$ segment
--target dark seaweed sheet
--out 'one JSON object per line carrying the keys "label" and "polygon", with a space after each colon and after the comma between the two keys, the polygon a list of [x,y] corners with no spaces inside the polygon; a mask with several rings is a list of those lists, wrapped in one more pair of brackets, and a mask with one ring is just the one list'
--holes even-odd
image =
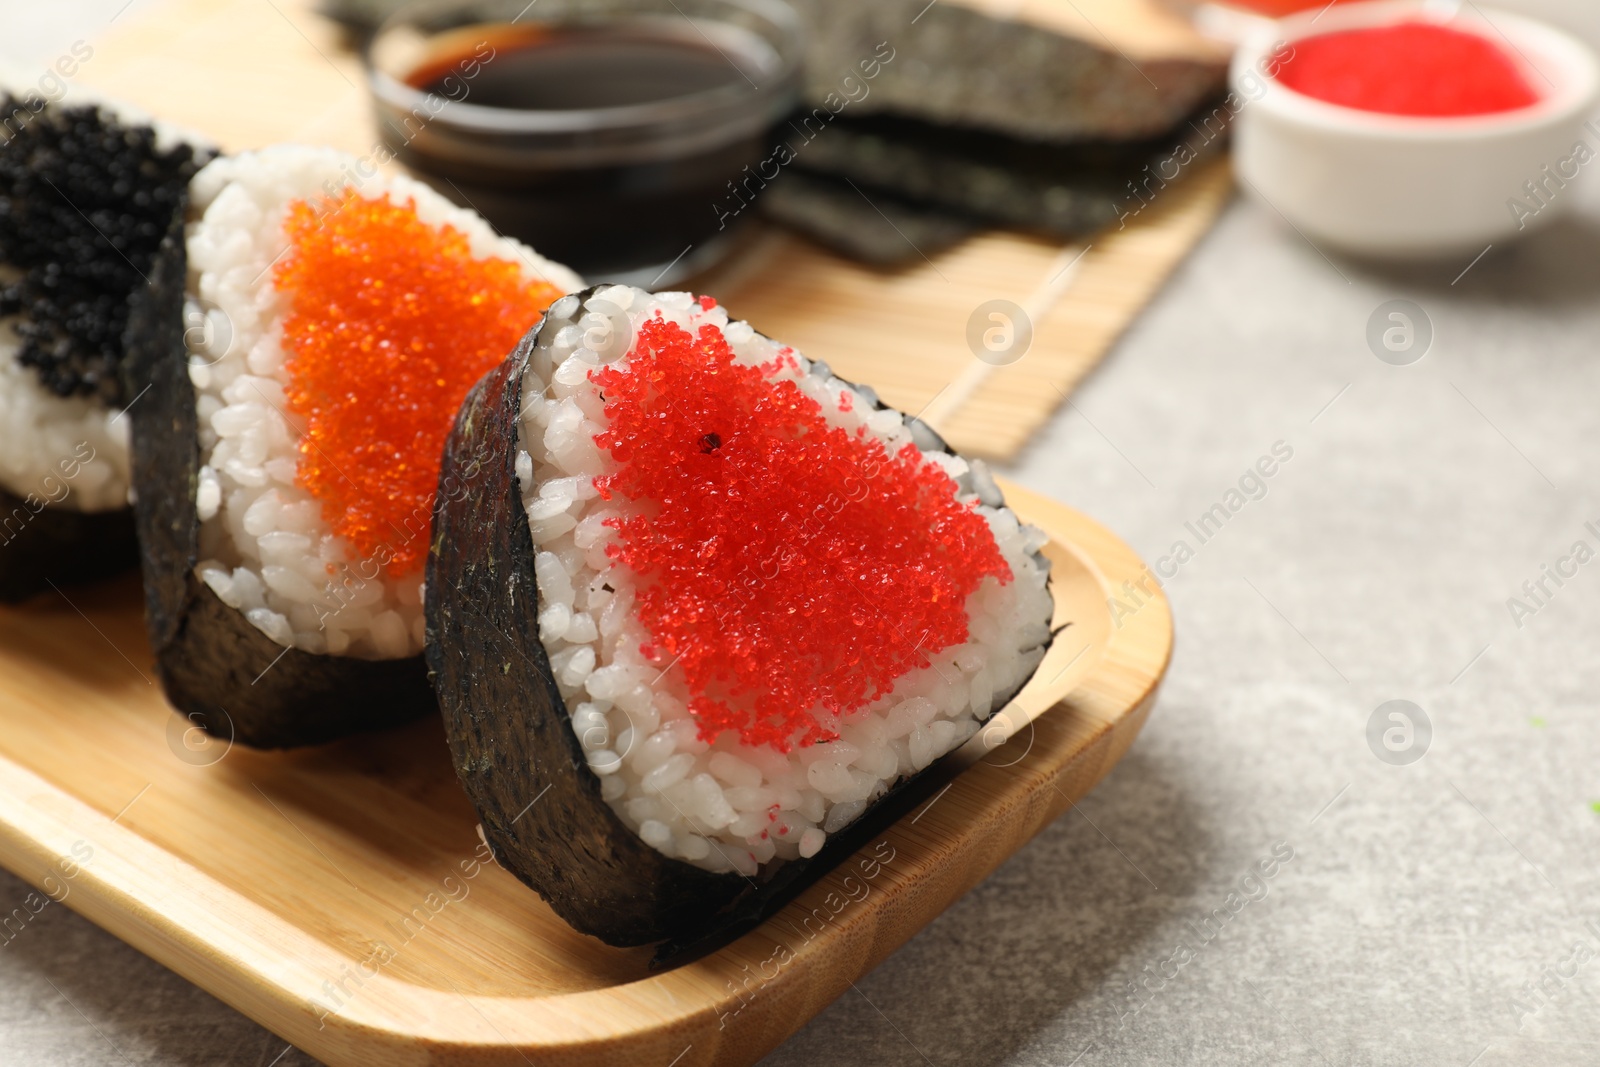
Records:
{"label": "dark seaweed sheet", "polygon": [[[485,837],[500,863],[535,890],[573,927],[616,946],[668,941],[656,958],[663,966],[709,950],[759,922],[945,781],[958,767],[951,753],[898,784],[815,857],[765,864],[755,877],[713,873],[658,853],[621,820],[602,797],[599,777],[590,771],[538,634],[535,552],[515,470],[522,383],[531,352],[547,322],[541,319],[504,363],[478,383],[465,401],[446,447],[427,575],[428,654],[457,774],[480,816]],[[997,708],[1015,695],[997,694]]]}
{"label": "dark seaweed sheet", "polygon": [[182,318],[186,265],[181,211],[174,217],[153,264],[149,286],[136,295],[129,326],[125,374],[149,385],[147,394],[130,407],[135,516],[143,554],[147,623],[162,685],[171,704],[214,732],[256,747],[277,748],[319,743],[360,731],[395,725],[432,713],[436,706],[421,656],[377,661],[311,654],[276,644],[196,577],[200,529],[195,497],[200,461],[195,395],[188,373]]}
{"label": "dark seaweed sheet", "polygon": [[0,490],[0,603],[18,603],[49,589],[102,580],[135,566],[139,560],[132,513],[128,508],[86,513],[43,503],[36,494],[31,500]]}
{"label": "dark seaweed sheet", "polygon": [[940,128],[917,120],[887,117],[853,119],[841,116],[824,125],[791,123],[779,131],[792,162],[753,198],[764,214],[850,257],[885,267],[918,261],[975,230],[992,226],[1075,239],[1126,222],[1194,165],[1225,147],[1228,109],[1206,105],[1180,131],[1169,136],[1124,143],[1099,141],[1070,144],[1026,142],[980,130]]}
{"label": "dark seaweed sheet", "polygon": [[534,889],[574,928],[614,945],[639,945],[659,940],[683,929],[701,926],[754,885],[734,874],[714,874],[664,856],[640,840],[602,799],[599,779],[588,768],[538,635],[534,548],[515,471],[522,380],[542,319],[506,360],[476,385],[463,404],[445,450],[426,581],[427,650],[457,776],[479,814],[486,839],[501,864]]}
{"label": "dark seaweed sheet", "polygon": [[891,267],[924,256],[932,256],[981,230],[983,223],[945,210],[912,203],[875,187],[870,194],[842,179],[792,169],[761,193],[760,205],[763,215],[851,258],[876,266]]}
{"label": "dark seaweed sheet", "polygon": [[830,98],[851,100],[846,106],[851,117],[887,114],[948,126],[986,130],[1029,141],[1135,140],[1157,136],[1174,128],[1201,103],[1223,92],[1227,66],[1222,59],[1161,58],[1135,61],[1096,42],[1049,31],[1024,22],[994,18],[959,4],[918,0],[789,0],[810,31],[806,55],[806,99],[811,106],[827,106]]}

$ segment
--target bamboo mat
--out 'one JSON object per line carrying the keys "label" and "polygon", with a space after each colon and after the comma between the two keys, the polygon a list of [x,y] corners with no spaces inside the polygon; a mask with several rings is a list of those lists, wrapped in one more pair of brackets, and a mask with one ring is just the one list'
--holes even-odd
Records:
{"label": "bamboo mat", "polygon": [[[1233,188],[1227,165],[1218,161],[1169,187],[1125,226],[1074,246],[999,231],[985,234],[909,269],[887,272],[864,268],[774,231],[698,284],[762,331],[830,364],[840,376],[874,386],[886,402],[910,413],[921,413],[961,451],[1001,459],[1013,457],[1101,359],[1215,218]],[[339,29],[311,11],[312,0],[160,0],[129,12],[93,43],[94,52],[73,80],[129,101],[164,119],[206,134],[230,152],[285,141],[325,144],[366,156],[377,141],[358,58],[345,47]],[[1206,50],[1181,22],[1144,0],[964,0],[987,10],[1069,29],[1139,57]],[[1031,345],[1021,360],[998,368],[977,359],[967,344],[968,320],[981,303],[1007,299],[1026,309],[1034,327]]]}

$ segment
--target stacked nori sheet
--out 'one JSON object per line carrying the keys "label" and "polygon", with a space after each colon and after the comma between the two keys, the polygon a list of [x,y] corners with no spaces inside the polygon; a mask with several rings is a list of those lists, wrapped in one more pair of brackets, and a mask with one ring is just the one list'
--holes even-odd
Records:
{"label": "stacked nori sheet", "polygon": [[809,26],[804,110],[777,133],[781,172],[770,183],[759,180],[779,169],[771,166],[734,192],[724,211],[746,200],[767,215],[850,257],[886,266],[919,260],[983,227],[1006,227],[1066,238],[1089,234],[1131,216],[1195,160],[1223,145],[1225,65],[1179,58],[1135,62],[1117,51],[1020,22],[997,19],[955,4],[920,0],[789,0]]}

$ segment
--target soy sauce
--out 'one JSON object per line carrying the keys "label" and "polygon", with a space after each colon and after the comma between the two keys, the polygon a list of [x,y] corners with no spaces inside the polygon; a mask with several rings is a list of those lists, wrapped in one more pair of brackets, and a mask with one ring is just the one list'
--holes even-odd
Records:
{"label": "soy sauce", "polygon": [[608,23],[474,26],[440,35],[429,54],[399,77],[441,106],[431,111],[380,112],[382,137],[401,162],[452,200],[478,210],[498,229],[589,276],[666,284],[660,267],[712,260],[716,247],[730,244],[732,226],[723,204],[731,184],[759,164],[771,150],[770,131],[798,100],[798,66],[794,56],[752,31],[727,23],[697,22],[679,16]]}
{"label": "soy sauce", "polygon": [[678,34],[650,33],[631,28],[609,29],[572,28],[549,31],[533,30],[488,41],[493,55],[469,82],[459,76],[460,57],[442,59],[414,72],[406,81],[417,89],[480,106],[521,110],[560,111],[645,105],[719,89],[750,88],[739,54],[722,53],[703,40]]}

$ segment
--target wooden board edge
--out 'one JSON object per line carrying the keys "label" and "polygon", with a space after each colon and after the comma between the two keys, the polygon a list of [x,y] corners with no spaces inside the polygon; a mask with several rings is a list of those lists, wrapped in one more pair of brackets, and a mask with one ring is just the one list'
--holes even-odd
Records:
{"label": "wooden board edge", "polygon": [[[888,904],[846,912],[828,937],[800,946],[787,970],[748,1000],[728,996],[733,977],[743,974],[769,925],[705,960],[625,986],[545,998],[489,997],[424,988],[350,966],[354,962],[131,831],[19,765],[0,759],[0,865],[332,1066],[521,1063],[533,1052],[542,1064],[679,1063],[683,1066],[747,1064],[779,1043],[984,877],[1103,777],[1131,744],[1147,717],[1171,653],[1171,612],[1162,598],[1111,644],[1094,673],[1041,725],[1055,740],[1006,767],[1003,759],[968,769],[940,802],[884,835],[897,860],[881,864]],[[1069,539],[1092,561],[1109,589],[1144,569],[1134,552],[1093,520],[1045,498],[1008,486],[1032,517],[1046,508],[1077,535]],[[358,992],[340,1013],[320,1018],[309,992],[340,976]],[[852,874],[834,871],[771,922],[815,909]],[[985,780],[1002,803],[973,799]],[[953,853],[940,847],[951,835],[963,844]],[[741,1003],[730,1029],[726,1008]],[[1006,775],[1006,788],[993,790],[995,775]]]}

